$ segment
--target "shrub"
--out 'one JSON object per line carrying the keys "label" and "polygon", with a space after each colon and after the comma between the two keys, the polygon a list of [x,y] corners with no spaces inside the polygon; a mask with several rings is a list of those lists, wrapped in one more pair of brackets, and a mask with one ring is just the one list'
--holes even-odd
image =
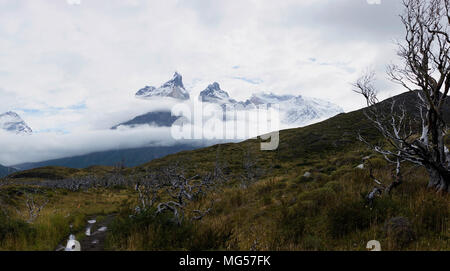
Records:
{"label": "shrub", "polygon": [[408,219],[404,217],[396,217],[391,219],[386,223],[384,227],[384,231],[387,237],[391,238],[394,243],[396,248],[402,248],[407,245],[415,239],[415,233],[413,229],[412,225]]}
{"label": "shrub", "polygon": [[244,202],[243,195],[241,191],[239,190],[233,193],[230,198],[230,202],[233,207],[241,207]]}
{"label": "shrub", "polygon": [[280,213],[277,223],[278,233],[278,237],[285,242],[299,243],[304,232],[306,224],[306,216],[305,212],[301,209],[297,208],[283,208]]}
{"label": "shrub", "polygon": [[260,185],[257,189],[258,194],[263,195],[268,194],[272,192],[274,188],[274,182],[272,181],[270,181],[266,183]]}
{"label": "shrub", "polygon": [[213,228],[209,227],[203,228],[196,227],[195,236],[192,240],[192,242],[189,246],[188,249],[192,251],[216,250],[225,248],[232,234],[232,231],[230,225],[223,225],[219,228]]}
{"label": "shrub", "polygon": [[346,165],[353,165],[361,162],[361,155],[358,153],[350,153],[352,154],[347,154],[342,157],[338,157],[340,158],[335,160],[335,164],[338,168],[339,167]]}
{"label": "shrub", "polygon": [[395,213],[398,209],[394,201],[388,198],[382,198],[377,201],[371,206],[367,206],[364,200],[357,200],[359,201],[349,200],[343,201],[335,207],[331,208],[328,212],[328,226],[329,232],[333,238],[340,238],[353,231],[360,230],[368,228],[371,224],[383,222],[391,213]]}
{"label": "shrub", "polygon": [[332,181],[327,183],[326,183],[324,187],[328,189],[332,189],[333,191],[338,192],[342,191],[342,186],[340,182],[336,181]]}
{"label": "shrub", "polygon": [[322,188],[318,188],[311,191],[304,192],[299,195],[299,198],[301,201],[305,200],[309,200],[314,201],[317,205],[322,206],[326,205],[327,203],[331,201],[335,194],[334,190],[328,187],[320,187]]}
{"label": "shrub", "polygon": [[378,157],[374,157],[376,158],[371,158],[369,161],[372,167],[375,168],[382,168],[387,166],[388,164],[386,160]]}
{"label": "shrub", "polygon": [[303,176],[299,176],[296,178],[296,182],[304,183],[305,182],[313,181],[314,179],[310,177]]}
{"label": "shrub", "polygon": [[36,236],[36,231],[31,225],[20,220],[12,219],[4,214],[0,212],[0,248],[8,250],[19,250],[27,244],[32,243]]}
{"label": "shrub", "polygon": [[13,238],[19,235],[24,234],[29,234],[30,236],[34,234],[34,232],[30,226],[30,224],[24,222],[19,220],[12,219],[8,217],[2,213],[0,213],[0,244],[7,237]]}
{"label": "shrub", "polygon": [[[141,250],[169,250],[186,249],[189,239],[192,235],[192,227],[184,222],[180,227],[171,221],[172,217],[168,214],[155,215],[155,210],[149,210],[130,217],[131,213],[122,213],[110,226],[110,231],[107,242],[107,246],[113,249],[125,249],[131,246],[136,249]],[[130,244],[130,238],[134,243]]]}
{"label": "shrub", "polygon": [[302,245],[304,249],[309,250],[317,251],[324,250],[325,248],[323,242],[319,237],[312,235],[306,235],[302,240]]}
{"label": "shrub", "polygon": [[331,165],[329,166],[327,166],[323,168],[322,169],[321,171],[326,174],[329,175],[336,171],[338,169],[335,166]]}
{"label": "shrub", "polygon": [[263,198],[263,204],[266,205],[266,206],[271,204],[273,200],[272,201],[272,196],[270,195],[264,195]]}
{"label": "shrub", "polygon": [[107,248],[116,250],[129,249],[153,251],[160,250],[166,251],[173,250],[209,250],[224,247],[231,233],[226,224],[219,230],[208,227],[200,228],[187,219],[180,225],[173,222],[171,214],[162,214],[156,215],[154,209],[151,209],[134,216],[127,212],[121,213],[110,226],[110,231],[107,241]]}
{"label": "shrub", "polygon": [[420,223],[425,230],[430,231],[437,233],[443,231],[448,228],[448,215],[450,210],[448,203],[444,200],[439,199],[434,197],[428,197],[423,201],[418,210],[417,215],[419,220],[418,223]]}
{"label": "shrub", "polygon": [[322,173],[316,173],[313,175],[314,181],[319,182],[326,182],[330,180],[330,176],[326,174]]}
{"label": "shrub", "polygon": [[353,167],[346,165],[347,166],[343,166],[337,169],[336,171],[332,172],[331,177],[334,180],[339,178],[353,171]]}
{"label": "shrub", "polygon": [[321,209],[314,201],[310,200],[302,200],[304,201],[300,201],[297,205],[297,207],[303,209],[305,213],[306,213],[310,216],[313,216],[317,214]]}
{"label": "shrub", "polygon": [[360,201],[354,202],[343,202],[337,206],[329,210],[328,215],[328,228],[330,233],[333,238],[338,238],[342,237],[355,230],[367,228],[370,224],[370,210],[363,205]]}

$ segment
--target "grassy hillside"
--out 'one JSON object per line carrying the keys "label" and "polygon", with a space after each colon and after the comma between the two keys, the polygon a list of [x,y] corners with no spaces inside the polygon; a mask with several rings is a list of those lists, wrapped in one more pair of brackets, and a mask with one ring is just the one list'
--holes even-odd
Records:
{"label": "grassy hillside", "polygon": [[[31,225],[23,223],[23,218],[16,215],[5,222],[0,222],[0,249],[28,249],[33,241],[41,244],[38,249],[46,249],[56,245],[56,239],[41,240],[49,228],[62,238],[68,231],[63,225],[98,212],[102,214],[114,213],[116,218],[110,226],[106,247],[111,250],[364,250],[368,240],[380,240],[383,250],[449,250],[449,219],[450,207],[448,195],[438,195],[426,189],[427,175],[423,169],[405,165],[404,172],[405,182],[390,195],[378,198],[372,203],[366,202],[365,197],[374,186],[367,169],[356,168],[371,151],[356,139],[358,131],[372,141],[382,140],[360,110],[340,115],[323,122],[302,128],[281,131],[279,148],[274,151],[260,151],[258,139],[235,144],[223,144],[192,151],[186,151],[164,157],[136,167],[123,169],[106,168],[91,168],[80,170],[64,168],[44,168],[12,174],[1,192],[10,195],[8,207],[15,202],[23,209],[23,195],[16,191],[22,191],[30,179],[37,180],[74,178],[93,175],[108,180],[120,178],[132,182],[144,180],[146,175],[157,174],[174,165],[188,177],[198,174],[203,175],[213,171],[218,164],[228,181],[217,185],[205,195],[197,198],[186,206],[187,210],[203,209],[212,205],[211,211],[201,220],[191,220],[193,214],[188,214],[181,225],[172,223],[170,213],[155,216],[154,208],[136,215],[135,206],[139,204],[137,194],[131,186],[124,185],[71,191],[66,189],[46,190],[37,186],[41,192],[40,197],[47,193],[53,195],[43,214]],[[375,175],[386,182],[391,180],[392,167],[378,156],[373,156],[370,160]],[[53,229],[53,219],[68,214],[68,218],[60,220],[60,230]],[[405,94],[397,98],[410,102],[411,94]],[[15,223],[22,225],[11,233],[11,226]],[[164,200],[168,195],[159,190],[160,200]],[[37,233],[29,237],[24,237],[29,229]],[[62,202],[72,202],[61,207]],[[246,179],[251,174],[253,181]]]}

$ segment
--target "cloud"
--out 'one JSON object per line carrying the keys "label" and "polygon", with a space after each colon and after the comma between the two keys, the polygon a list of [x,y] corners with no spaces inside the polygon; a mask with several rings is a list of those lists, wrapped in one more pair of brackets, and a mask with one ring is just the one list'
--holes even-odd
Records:
{"label": "cloud", "polygon": [[263,82],[262,80],[258,78],[254,79],[243,77],[236,76],[232,78],[235,79],[242,80],[251,84],[257,85],[262,83]]}
{"label": "cloud", "polygon": [[367,3],[370,5],[375,5],[373,4],[380,5],[381,4],[381,0],[367,0]]}
{"label": "cloud", "polygon": [[0,164],[7,165],[14,165],[27,162],[36,162],[40,161],[80,155],[93,152],[118,149],[135,148],[145,146],[170,146],[182,142],[171,139],[169,128],[159,128],[147,126],[134,129],[110,130],[104,130],[77,132],[73,132],[69,134],[63,134],[55,132],[51,132],[36,134],[29,136],[18,136],[12,133],[0,131],[0,140],[2,144],[2,150],[0,153]]}
{"label": "cloud", "polygon": [[[278,131],[281,123],[276,112],[272,114],[272,124],[265,121],[261,116],[268,116],[269,112],[265,110],[235,111],[227,111],[227,118],[223,120],[222,108],[216,104],[204,104],[185,102],[176,105],[188,110],[184,116],[189,116],[189,120],[182,126],[166,127],[155,127],[147,125],[142,125],[131,128],[124,126],[120,126],[115,130],[108,129],[86,130],[68,132],[60,130],[39,131],[31,135],[20,135],[0,130],[0,141],[2,148],[0,155],[0,164],[10,166],[28,162],[35,162],[73,156],[102,151],[120,149],[137,148],[146,146],[171,146],[179,144],[186,144],[202,146],[215,144],[221,142],[230,142],[239,141],[274,131]],[[170,104],[174,105],[174,101],[164,101],[167,103],[158,105],[167,109]],[[177,110],[177,115],[182,115]],[[291,126],[282,126],[286,128]]]}
{"label": "cloud", "polygon": [[[140,125],[133,128],[125,126],[120,126],[115,130],[107,129],[92,129],[69,131],[62,129],[51,129],[43,131],[36,131],[31,135],[20,135],[0,130],[0,141],[2,148],[0,155],[0,164],[10,166],[28,162],[35,162],[109,150],[135,148],[151,146],[171,146],[179,144],[186,144],[202,146],[226,142],[236,142],[283,129],[292,128],[296,125],[282,122],[283,114],[274,104],[271,108],[262,108],[245,110],[236,110],[230,107],[224,112],[222,107],[217,104],[203,103],[196,101],[186,101],[181,103],[171,99],[152,99],[145,101],[154,105],[152,109],[156,111],[161,110],[171,110],[173,115],[186,117],[181,127],[179,123],[171,127],[157,127],[146,125]],[[47,114],[47,112],[31,112],[39,116]],[[68,113],[63,115],[67,121],[70,115]]]}
{"label": "cloud", "polygon": [[102,130],[154,109],[156,105],[134,99],[134,93],[146,85],[160,85],[169,79],[175,70],[183,74],[185,85],[194,97],[208,85],[216,80],[236,100],[246,100],[252,92],[265,91],[322,98],[338,104],[348,111],[364,106],[363,100],[352,92],[350,85],[368,65],[372,65],[380,74],[379,85],[383,87],[381,94],[383,98],[399,92],[398,87],[388,84],[382,75],[385,65],[395,58],[395,48],[392,42],[395,38],[401,38],[402,28],[397,15],[400,11],[400,0],[384,1],[379,5],[369,5],[366,0],[288,0],[282,1],[256,0],[177,0],[155,1],[132,0],[88,1],[56,1],[36,0],[18,1],[0,0],[0,112],[16,110],[35,131],[65,131],[72,133]]}
{"label": "cloud", "polygon": [[70,5],[80,5],[81,4],[81,0],[67,0],[67,3]]}

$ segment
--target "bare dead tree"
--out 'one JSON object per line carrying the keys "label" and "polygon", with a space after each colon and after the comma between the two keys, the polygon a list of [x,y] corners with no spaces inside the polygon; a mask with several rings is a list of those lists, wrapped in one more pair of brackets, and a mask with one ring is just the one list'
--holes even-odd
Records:
{"label": "bare dead tree", "polygon": [[201,219],[212,211],[214,203],[214,201],[211,202],[211,207],[207,208],[206,210],[202,210],[196,209],[192,211],[194,213],[194,217],[193,215],[192,220],[201,220]]}
{"label": "bare dead tree", "polygon": [[[167,211],[173,212],[174,221],[179,225],[183,222],[187,205],[189,202],[193,201],[202,195],[205,195],[207,190],[213,185],[213,179],[212,174],[207,174],[205,177],[201,178],[197,175],[187,178],[182,170],[177,166],[168,168],[163,171],[165,175],[165,193],[169,196],[170,200],[157,204],[157,214]],[[200,219],[208,212],[203,212],[199,210],[193,210],[197,215],[193,218]]]}
{"label": "bare dead tree", "polygon": [[369,174],[370,178],[377,184],[373,189],[367,196],[367,200],[372,203],[376,197],[382,195],[383,193],[390,194],[393,189],[403,183],[403,177],[401,169],[401,165],[406,160],[402,160],[397,158],[393,162],[389,157],[385,156],[386,160],[391,163],[395,164],[395,168],[392,172],[392,177],[393,181],[387,186],[384,181],[376,177],[373,172],[373,167],[369,159],[366,160],[365,163],[368,164]]}
{"label": "bare dead tree", "polygon": [[258,162],[257,159],[251,149],[249,148],[243,150],[242,163],[242,167],[243,171],[241,175],[240,173],[240,178],[242,182],[241,185],[244,188],[246,188],[257,180],[260,175],[262,175],[261,170],[258,166]]}
{"label": "bare dead tree", "polygon": [[218,148],[214,170],[203,175],[196,175],[188,177],[179,162],[174,163],[170,166],[158,170],[153,172],[147,171],[144,176],[139,177],[135,182],[134,187],[138,194],[138,205],[135,209],[137,213],[155,208],[156,210],[156,215],[168,212],[173,213],[173,221],[180,225],[183,221],[186,213],[189,213],[190,220],[200,220],[212,211],[214,200],[207,206],[201,206],[200,208],[192,209],[189,204],[202,198],[212,191],[217,191],[221,185],[229,181],[223,171],[223,163],[219,158],[219,150]]}
{"label": "bare dead tree", "polygon": [[[373,86],[369,83],[373,80],[374,73],[369,73],[359,79],[355,86],[360,92],[367,99],[369,107],[364,112],[367,118],[373,123],[379,131],[388,141],[390,146],[396,146],[403,148],[405,142],[407,142],[415,134],[414,126],[415,120],[409,117],[404,104],[398,104],[395,100],[390,103],[388,111],[376,106],[370,106],[378,103]],[[393,180],[389,185],[385,185],[382,181],[376,178],[373,174],[373,168],[369,159],[364,159],[363,163],[368,163],[370,176],[377,186],[369,193],[368,197],[369,201],[373,200],[375,196],[380,195],[384,192],[388,194],[396,187],[402,183],[402,164],[408,160],[401,157],[401,153],[397,151],[397,156],[382,153],[386,161],[394,166],[393,175]],[[365,138],[359,135],[359,140],[365,143],[379,153],[380,146],[370,144]],[[392,141],[392,138],[401,139],[400,142]]]}
{"label": "bare dead tree", "polygon": [[136,182],[135,189],[138,193],[138,201],[140,205],[136,207],[136,211],[139,212],[142,210],[146,210],[153,207],[157,202],[160,198],[160,192],[163,186],[155,175],[147,172],[145,177],[141,180]]}
{"label": "bare dead tree", "polygon": [[49,201],[48,199],[43,199],[45,200],[38,201],[33,194],[29,193],[25,193],[26,207],[27,207],[28,215],[27,223],[32,223],[36,220],[43,208],[47,205]]}
{"label": "bare dead tree", "polygon": [[375,182],[375,186],[372,191],[368,194],[366,198],[370,205],[372,204],[376,197],[384,194],[389,195],[393,189],[402,184],[405,176],[407,176],[413,172],[413,171],[418,165],[409,168],[407,171],[403,172],[401,169],[401,165],[405,160],[398,159],[395,161],[391,161],[389,162],[395,164],[394,168],[391,172],[391,177],[392,181],[389,184],[384,180],[380,178],[376,177],[373,171],[373,167],[370,160],[364,161],[368,164],[369,174],[370,178]]}
{"label": "bare dead tree", "polygon": [[[52,189],[65,189],[70,191],[75,192],[82,190],[87,190],[91,188],[108,188],[120,186],[129,187],[133,187],[134,183],[135,183],[133,179],[124,175],[120,173],[113,172],[102,177],[93,175],[81,176],[83,177],[70,178],[56,181],[54,180],[33,180],[26,183],[31,186],[44,187]],[[12,181],[11,181],[11,183],[17,183]]]}
{"label": "bare dead tree", "polygon": [[226,164],[221,158],[220,151],[221,145],[218,145],[217,147],[215,164],[214,169],[212,172],[212,177],[215,181],[216,182],[222,183],[226,183],[230,180],[226,177],[225,171],[224,173],[224,168],[226,168]]}
{"label": "bare dead tree", "polygon": [[[405,11],[400,17],[406,31],[405,41],[398,43],[398,56],[403,60],[403,65],[389,65],[387,73],[392,81],[401,85],[410,91],[417,93],[418,101],[416,107],[420,117],[421,126],[417,132],[411,122],[412,117],[408,117],[406,110],[392,105],[390,114],[381,111],[373,83],[373,73],[368,73],[360,78],[354,85],[356,92],[364,96],[369,107],[367,115],[389,144],[389,148],[378,145],[369,145],[377,152],[383,155],[388,161],[398,164],[405,161],[425,167],[429,175],[428,187],[440,192],[448,192],[450,188],[450,155],[444,143],[444,138],[448,128],[444,117],[443,108],[446,102],[450,87],[450,61],[449,57],[450,45],[450,7],[449,0],[403,0]],[[364,138],[360,137],[362,141],[368,143]]]}

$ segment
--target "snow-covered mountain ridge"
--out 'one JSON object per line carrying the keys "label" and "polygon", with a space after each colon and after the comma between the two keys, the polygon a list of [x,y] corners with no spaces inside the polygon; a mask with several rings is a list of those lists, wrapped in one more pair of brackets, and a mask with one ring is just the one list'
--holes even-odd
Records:
{"label": "snow-covered mountain ridge", "polygon": [[147,86],[139,90],[135,95],[138,98],[144,99],[158,96],[161,97],[169,97],[182,100],[189,100],[190,96],[186,90],[184,86],[182,81],[182,77],[179,73],[175,72],[172,79],[162,85],[158,88],[151,86]]}
{"label": "snow-covered mountain ridge", "polygon": [[277,95],[272,93],[262,92],[253,94],[249,99],[244,102],[238,102],[230,97],[228,93],[220,88],[219,83],[213,83],[200,93],[199,101],[200,100],[204,102],[217,103],[217,104],[231,106],[238,109],[245,110],[250,110],[262,105],[274,105],[278,106],[280,113],[282,122],[287,125],[301,126],[310,124],[317,121],[332,117],[343,112],[342,108],[330,102],[321,99],[290,95]]}
{"label": "snow-covered mountain ridge", "polygon": [[32,130],[23,120],[17,113],[9,111],[0,115],[0,129],[2,129],[6,131],[18,134],[23,134],[28,135],[32,134]]}
{"label": "snow-covered mountain ridge", "polygon": [[[335,104],[321,99],[305,97],[301,95],[297,96],[291,95],[279,95],[272,93],[262,92],[254,93],[245,101],[237,101],[231,97],[225,90],[222,90],[219,83],[215,82],[206,87],[199,95],[198,100],[202,102],[218,104],[218,105],[230,107],[236,110],[251,110],[264,105],[278,106],[282,124],[289,127],[296,127],[308,125],[334,116],[344,112],[342,108]],[[136,98],[149,99],[156,97],[167,97],[185,101],[190,99],[189,93],[185,88],[183,84],[182,77],[179,73],[175,72],[173,78],[158,88],[147,86],[136,93]],[[172,109],[168,108],[160,112],[150,112],[137,117],[136,118],[146,121],[146,124],[153,125],[161,122],[161,116],[167,114]],[[117,127],[122,125],[131,127],[137,124],[143,124],[132,120],[128,122],[120,124]],[[174,119],[168,120],[163,123],[173,123]],[[153,116],[159,117],[153,120]]]}

